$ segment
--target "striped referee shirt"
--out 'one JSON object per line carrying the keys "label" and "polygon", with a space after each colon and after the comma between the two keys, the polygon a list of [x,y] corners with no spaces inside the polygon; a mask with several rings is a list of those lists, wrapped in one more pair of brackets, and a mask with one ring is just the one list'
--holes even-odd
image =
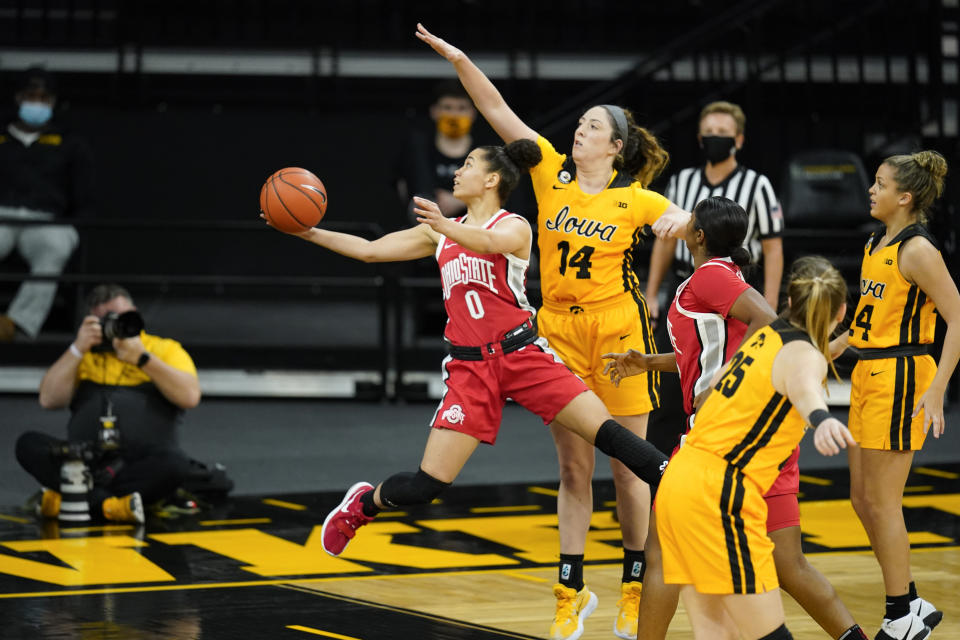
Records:
{"label": "striped referee shirt", "polygon": [[[762,258],[761,239],[780,237],[783,229],[783,215],[769,178],[751,169],[739,165],[727,178],[717,185],[711,185],[706,178],[703,167],[693,167],[684,169],[670,177],[665,196],[684,210],[691,211],[701,201],[711,196],[724,196],[740,204],[748,214],[748,226],[744,245],[749,251],[754,264]],[[693,260],[685,242],[680,241],[676,243],[674,270],[681,274],[688,275],[693,271]]]}

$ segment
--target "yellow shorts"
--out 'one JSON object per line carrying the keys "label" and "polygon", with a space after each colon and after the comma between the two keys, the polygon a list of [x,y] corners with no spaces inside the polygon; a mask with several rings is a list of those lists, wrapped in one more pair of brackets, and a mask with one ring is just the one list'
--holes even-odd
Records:
{"label": "yellow shorts", "polygon": [[600,356],[612,352],[625,352],[630,348],[647,353],[657,353],[646,304],[639,292],[635,298],[629,293],[610,301],[581,305],[545,301],[537,316],[538,331],[571,370],[582,379],[600,398],[612,415],[627,416],[647,413],[660,406],[659,372],[646,373],[621,380],[620,387],[615,387],[608,377],[602,374],[606,362]]}
{"label": "yellow shorts", "polygon": [[851,375],[851,399],[848,426],[854,439],[864,448],[886,450],[920,450],[925,440],[923,431],[924,411],[915,418],[911,418],[915,405],[924,392],[928,389],[937,371],[936,363],[930,355],[922,355],[858,361]]}
{"label": "yellow shorts", "polygon": [[688,445],[680,448],[668,465],[656,497],[656,522],[661,547],[664,581],[668,584],[691,584],[701,594],[738,594],[761,593],[777,588],[778,582],[773,556],[774,544],[767,534],[767,506],[759,487],[720,457]]}

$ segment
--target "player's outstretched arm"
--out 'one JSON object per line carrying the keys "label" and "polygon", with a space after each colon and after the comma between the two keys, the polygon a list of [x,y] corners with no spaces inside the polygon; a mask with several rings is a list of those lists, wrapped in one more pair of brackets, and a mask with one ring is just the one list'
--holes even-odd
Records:
{"label": "player's outstretched arm", "polygon": [[431,33],[418,22],[416,36],[430,46],[453,65],[461,82],[473,101],[477,109],[501,138],[508,144],[518,139],[537,140],[538,134],[523,122],[510,108],[494,85],[485,75],[462,51]]}
{"label": "player's outstretched arm", "polygon": [[[414,260],[432,255],[436,248],[438,237],[428,225],[422,225],[391,233],[374,240],[369,240],[354,235],[331,231],[314,227],[299,233],[290,234],[345,256],[365,262],[384,262]],[[260,218],[267,219],[261,213]]]}
{"label": "player's outstretched arm", "polygon": [[427,199],[415,196],[413,200],[415,205],[413,212],[417,215],[417,221],[431,228],[435,232],[452,240],[472,251],[482,254],[528,254],[532,240],[532,232],[527,221],[513,217],[502,220],[492,228],[488,229],[458,223],[454,220],[444,217],[437,204]]}
{"label": "player's outstretched arm", "polygon": [[609,361],[605,363],[603,374],[608,375],[615,386],[619,386],[620,381],[624,378],[640,374],[646,371],[678,372],[676,356],[674,352],[662,354],[646,354],[630,348],[627,353],[605,353],[600,357]]}
{"label": "player's outstretched arm", "polygon": [[683,209],[671,202],[667,208],[651,226],[654,233],[658,238],[682,238],[692,215],[691,213]]}

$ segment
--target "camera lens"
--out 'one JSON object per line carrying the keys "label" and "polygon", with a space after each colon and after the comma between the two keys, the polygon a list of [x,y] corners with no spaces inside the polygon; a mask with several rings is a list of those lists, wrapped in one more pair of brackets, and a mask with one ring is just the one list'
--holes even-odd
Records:
{"label": "camera lens", "polygon": [[138,336],[145,326],[142,316],[135,309],[121,314],[110,312],[105,315],[101,321],[103,338],[105,342],[111,341],[115,338],[128,338]]}

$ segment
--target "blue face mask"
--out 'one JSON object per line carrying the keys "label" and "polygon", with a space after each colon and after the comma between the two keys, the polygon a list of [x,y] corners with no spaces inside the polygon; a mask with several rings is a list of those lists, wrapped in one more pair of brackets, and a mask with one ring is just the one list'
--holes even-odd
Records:
{"label": "blue face mask", "polygon": [[26,124],[35,127],[39,127],[45,124],[51,119],[53,110],[52,106],[44,102],[25,101],[20,104],[18,117]]}

